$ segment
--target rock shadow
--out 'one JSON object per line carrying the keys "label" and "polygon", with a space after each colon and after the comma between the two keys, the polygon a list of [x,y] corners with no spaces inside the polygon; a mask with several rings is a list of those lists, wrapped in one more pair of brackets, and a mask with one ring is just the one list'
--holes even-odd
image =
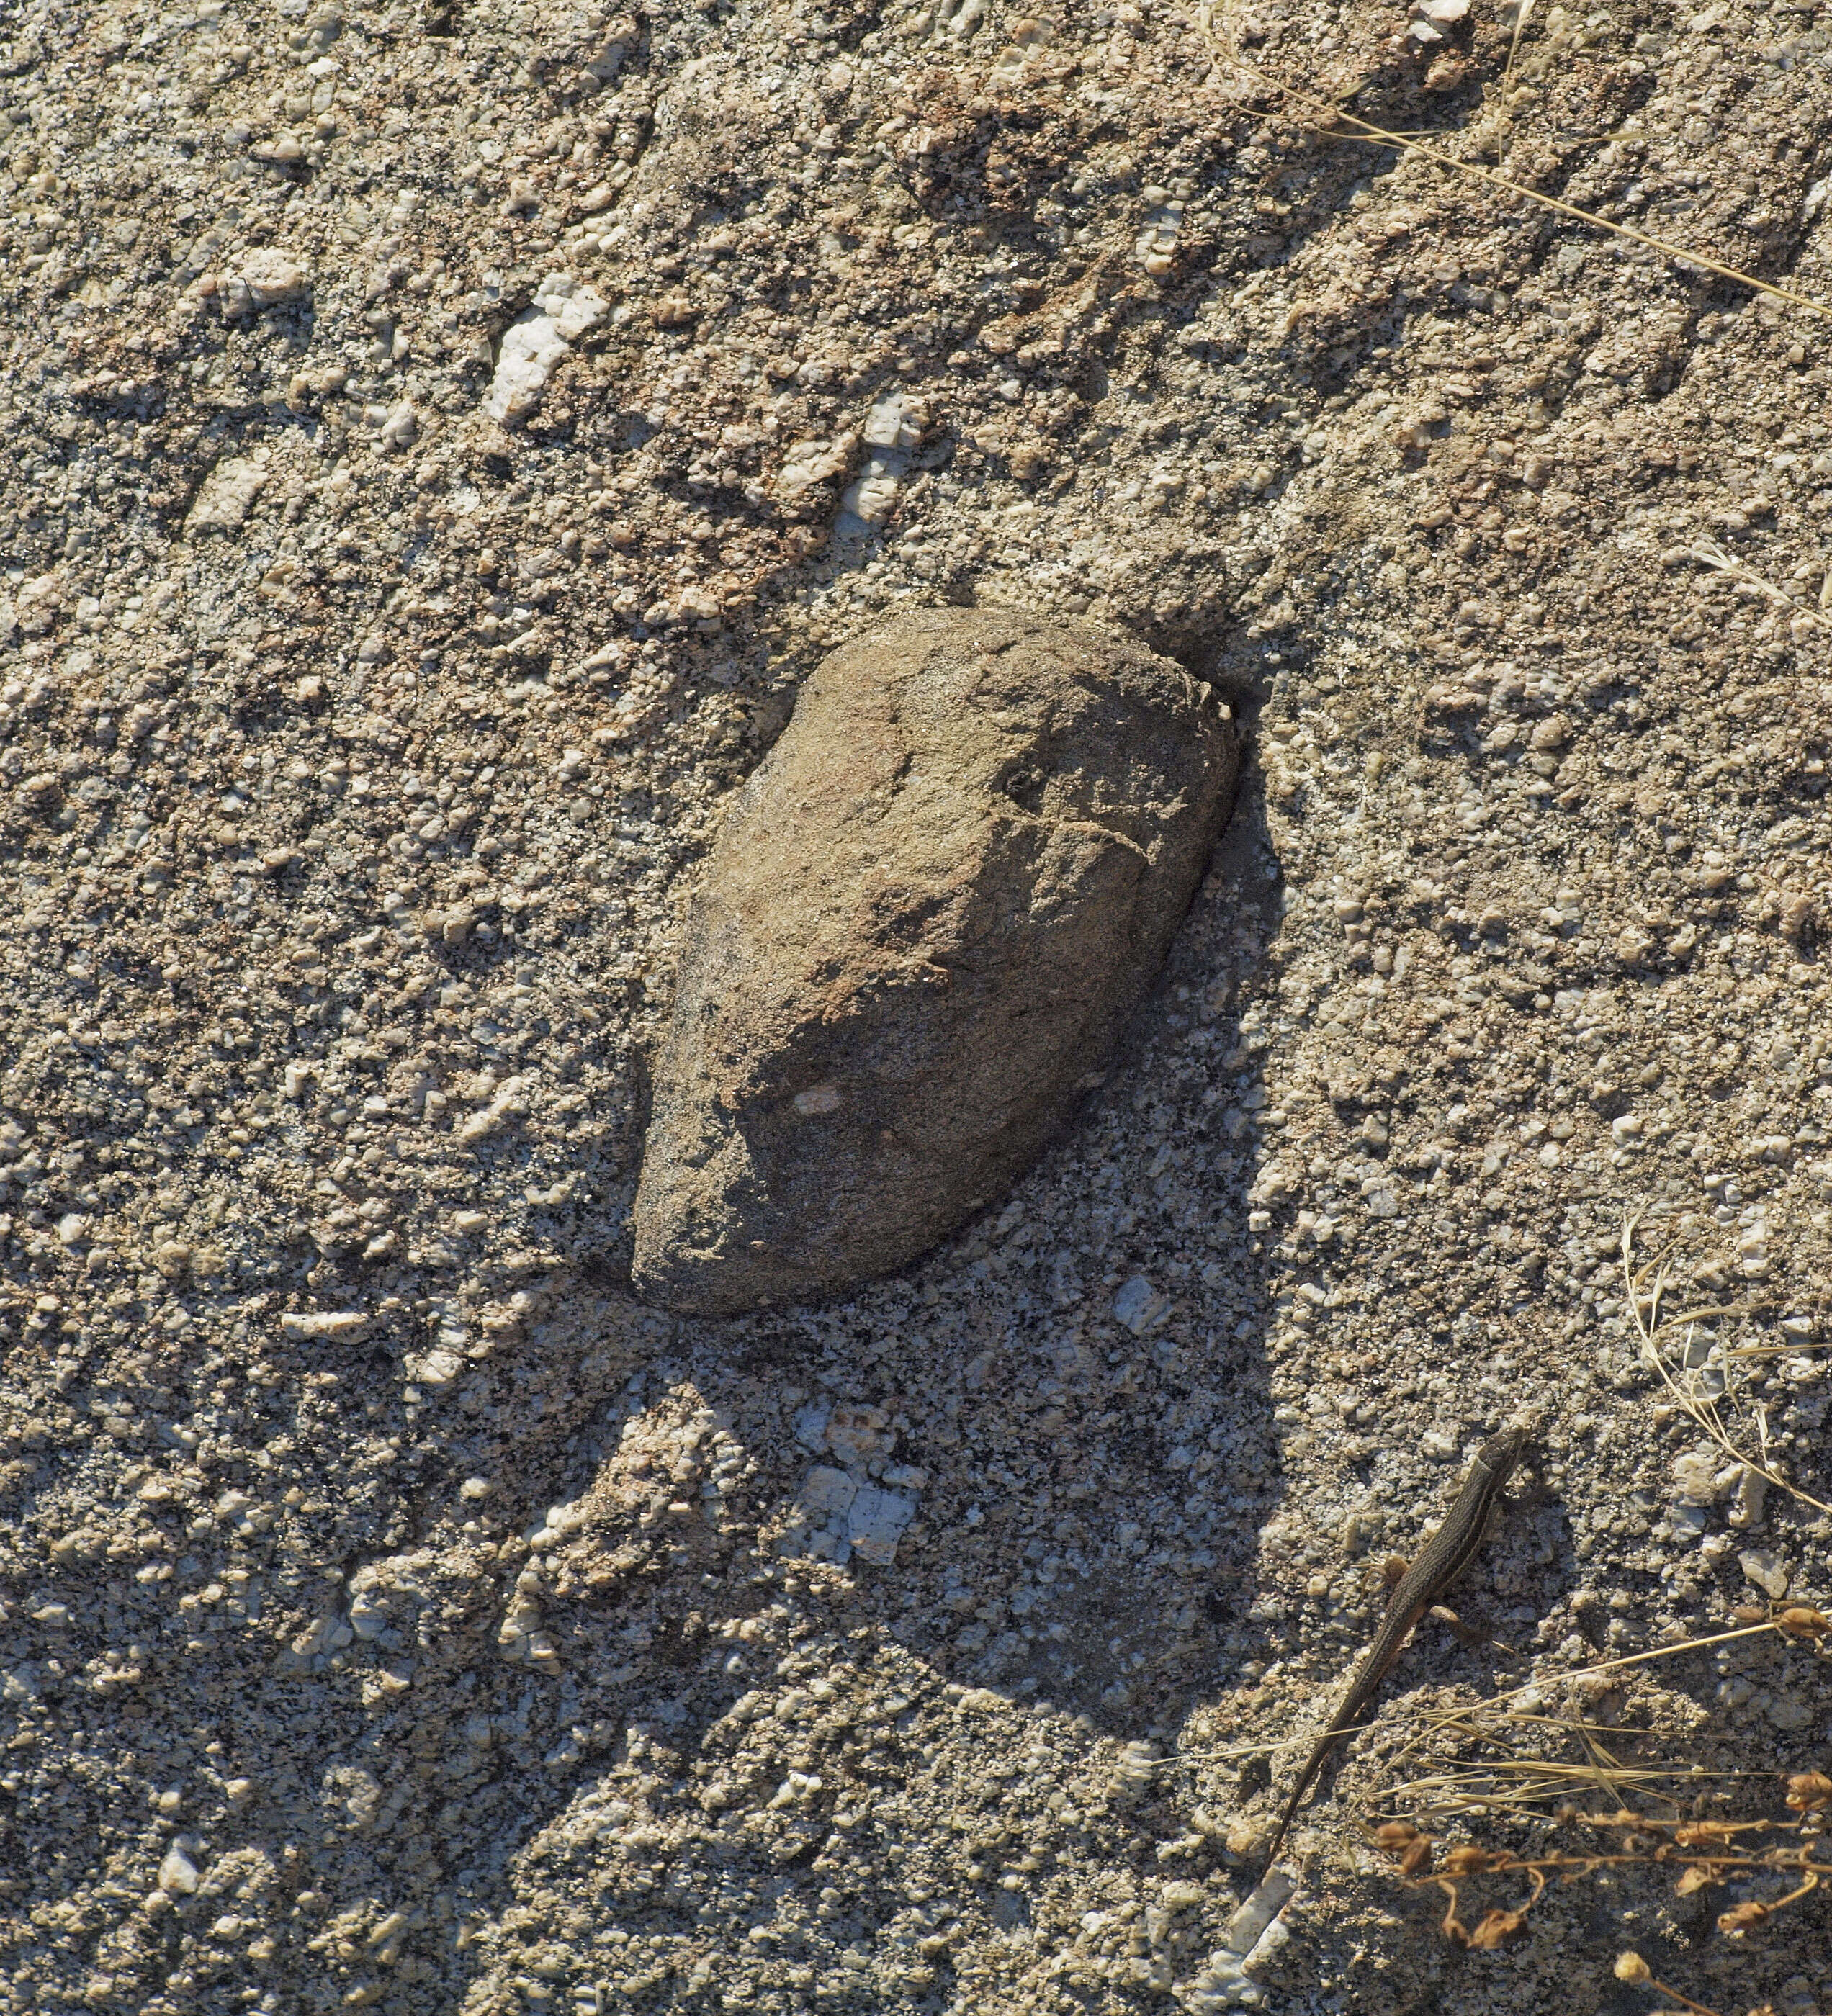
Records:
{"label": "rock shadow", "polygon": [[741,1525],[756,1520],[761,1568],[900,1643],[948,1680],[1055,1705],[1115,1737],[1169,1733],[1257,1641],[1249,1612],[1257,1531],[1274,1490],[1263,1345],[1268,1312],[1252,1231],[1264,957],[1278,925],[1282,888],[1251,772],[1165,968],[1069,1132],[1011,1192],[916,1265],[832,1306],[672,1323],[669,1348],[642,1376],[639,1413],[688,1388],[751,1463]]}
{"label": "rock shadow", "polygon": [[[512,1427],[517,1458],[479,1521],[497,1549],[495,1602],[554,1676],[536,1687],[527,1660],[474,1662],[442,1718],[491,1733],[474,1797],[514,1778],[519,1824],[471,1874],[467,1908],[492,1914],[556,1857],[593,1856],[597,1814],[622,1812],[632,1785],[666,1782],[684,1798],[769,1804],[773,1884],[820,1888],[847,1795],[821,1762],[820,1683],[891,1691],[876,1757],[901,1784],[921,1769],[920,1724],[945,1701],[972,1707],[1026,1724],[1065,1784],[1078,1771],[1120,1772],[1124,1838],[1143,1856],[1189,1831],[1189,1785],[1156,1777],[1143,1750],[1113,1761],[1102,1741],[1165,1748],[1263,1647],[1252,1610],[1260,1531],[1277,1495],[1264,1344],[1271,1314],[1252,1226],[1268,953],[1282,909],[1282,885],[1250,758],[1235,810],[1162,972],[1066,1133],[1010,1193],[914,1265],[834,1304],[722,1319],[672,1319],[600,1295],[605,1406],[589,1424],[556,1402],[551,1432],[525,1417]],[[704,1901],[683,1879],[648,1886],[623,1870],[618,1908],[633,1930],[687,1924]],[[737,1781],[756,1743],[749,1723],[798,1701],[770,1741],[769,1769],[827,1784],[791,1797]],[[1230,690],[1250,718],[1260,689],[1237,675]]]}

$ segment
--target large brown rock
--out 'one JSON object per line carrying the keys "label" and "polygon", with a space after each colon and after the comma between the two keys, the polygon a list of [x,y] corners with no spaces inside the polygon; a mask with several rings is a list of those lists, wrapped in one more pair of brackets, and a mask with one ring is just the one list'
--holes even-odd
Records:
{"label": "large brown rock", "polygon": [[659,1063],[636,1212],[635,1285],[647,1300],[680,1311],[714,1314],[828,1294],[904,1263],[1009,1186],[1068,1118],[1079,1087],[1157,971],[1231,802],[1239,760],[1230,714],[1172,662],[1098,628],[985,610],[909,610],[832,653],[806,684],[785,733],[737,797],[716,844],[691,915],[670,1033]]}

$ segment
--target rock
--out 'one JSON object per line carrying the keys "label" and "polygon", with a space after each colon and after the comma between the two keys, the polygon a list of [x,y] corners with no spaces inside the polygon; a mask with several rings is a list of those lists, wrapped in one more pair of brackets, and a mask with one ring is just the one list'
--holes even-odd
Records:
{"label": "rock", "polygon": [[488,416],[507,426],[526,416],[538,404],[553,371],[570,347],[561,339],[552,318],[531,311],[506,331],[500,344],[496,371],[484,405]]}
{"label": "rock", "polygon": [[385,416],[377,437],[386,449],[404,449],[412,446],[419,437],[420,417],[412,404],[405,401],[398,403]]}
{"label": "rock", "polygon": [[160,1863],[157,1878],[159,1888],[168,1895],[188,1895],[196,1893],[200,1882],[199,1870],[182,1847],[175,1844],[168,1849]]}
{"label": "rock", "polygon": [[370,1320],[366,1313],[359,1311],[283,1314],[279,1320],[283,1334],[291,1341],[355,1341],[367,1334]]}
{"label": "rock", "polygon": [[257,497],[268,481],[269,471],[263,463],[243,459],[228,458],[218,463],[201,486],[186,522],[187,530],[193,532],[212,530],[233,531],[245,522]]}
{"label": "rock", "polygon": [[1115,1318],[1135,1335],[1142,1335],[1165,1305],[1147,1277],[1134,1276],[1127,1281],[1114,1295],[1112,1307]]}
{"label": "rock", "polygon": [[1791,1580],[1789,1569],[1772,1550],[1763,1549],[1744,1551],[1737,1557],[1745,1579],[1778,1602],[1787,1594]]}
{"label": "rock", "polygon": [[262,310],[288,302],[310,293],[310,275],[299,261],[279,249],[269,247],[254,250],[243,261],[240,275],[254,307]]}
{"label": "rock", "polygon": [[567,275],[554,275],[544,280],[536,292],[533,305],[504,333],[499,350],[496,372],[484,402],[487,416],[509,427],[525,418],[539,404],[549,379],[575,340],[593,328],[608,311],[606,301]]}
{"label": "rock", "polygon": [[835,439],[802,440],[792,445],[775,481],[775,493],[781,501],[792,506],[802,503],[818,485],[848,470],[856,437],[848,433]]}
{"label": "rock", "polygon": [[182,1280],[191,1271],[193,1252],[189,1244],[179,1241],[168,1240],[159,1245],[153,1255],[155,1266],[161,1276],[168,1281],[175,1282]]}
{"label": "rock", "polygon": [[636,1211],[635,1283],[642,1296],[670,1309],[712,1314],[828,1294],[903,1265],[1010,1186],[1068,1119],[1079,1091],[1157,971],[1231,802],[1239,755],[1231,715],[1174,664],[1098,628],[993,610],[910,611],[831,654],[808,682],[786,732],[733,804],[692,911],[669,1036],[660,1059]]}

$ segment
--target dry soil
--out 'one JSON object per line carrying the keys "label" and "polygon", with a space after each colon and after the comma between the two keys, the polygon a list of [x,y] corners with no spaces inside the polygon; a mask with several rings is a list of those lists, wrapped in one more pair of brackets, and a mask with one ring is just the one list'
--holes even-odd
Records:
{"label": "dry soil", "polygon": [[[1637,231],[1832,303],[1832,22],[1812,5],[1403,7],[1278,1],[1223,10],[1210,39],[1165,0],[1024,16],[1004,0],[18,5],[0,20],[0,1755],[5,2007],[26,2011],[1642,2011],[1630,1947],[1716,2010],[1832,2007],[1828,1918],[1814,1899],[1727,1940],[1712,1928],[1740,1894],[1625,1874],[1555,1891],[1493,1953],[1462,1952],[1437,1929],[1444,1899],[1401,1888],[1361,1820],[1434,1756],[1496,1754],[1471,1735],[1426,1741],[1426,1712],[1520,1689],[1513,1741],[1581,1756],[1561,1718],[1629,1763],[1713,1777],[1677,1794],[1779,1815],[1778,1773],[1824,1766],[1832,1675],[1772,1633],[1601,1673],[1774,1600],[1826,1603],[1827,1522],[1810,1503],[1751,1486],[1650,1370],[1616,1260],[1625,1210],[1704,1305],[1691,1344],[1727,1421],[1821,1499],[1827,1407],[1831,468],[1825,313],[1724,278],[1517,194],[1372,144],[1306,110],[1318,96]],[[722,805],[785,721],[797,684],[835,644],[901,605],[943,600],[1091,616],[1213,682],[1251,729],[1256,766],[1167,970],[1071,1136],[991,1211],[905,1273],[821,1308],[722,1321],[667,1318],[628,1292],[629,1204],[684,906]],[[1484,1552],[1467,1604],[1507,1651],[1426,1626],[1286,1858],[1303,1881],[1246,1975],[1224,1936],[1278,1798],[1379,1613],[1369,1571],[1415,1546],[1484,1431],[1521,1409],[1542,1415],[1535,1502]],[[1525,1894],[1517,1878],[1467,1892],[1465,1916]]]}

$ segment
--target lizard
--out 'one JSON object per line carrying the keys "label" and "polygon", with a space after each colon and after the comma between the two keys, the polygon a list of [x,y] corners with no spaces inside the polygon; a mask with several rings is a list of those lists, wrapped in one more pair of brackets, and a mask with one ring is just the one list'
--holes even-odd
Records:
{"label": "lizard", "polygon": [[1390,1670],[1412,1629],[1469,1564],[1480,1549],[1504,1485],[1520,1461],[1528,1438],[1525,1427],[1506,1427],[1483,1444],[1448,1514],[1395,1586],[1381,1624],[1331,1719],[1314,1746],[1279,1819],[1264,1866],[1269,1871],[1296,1810],[1334,1748],[1359,1721]]}

